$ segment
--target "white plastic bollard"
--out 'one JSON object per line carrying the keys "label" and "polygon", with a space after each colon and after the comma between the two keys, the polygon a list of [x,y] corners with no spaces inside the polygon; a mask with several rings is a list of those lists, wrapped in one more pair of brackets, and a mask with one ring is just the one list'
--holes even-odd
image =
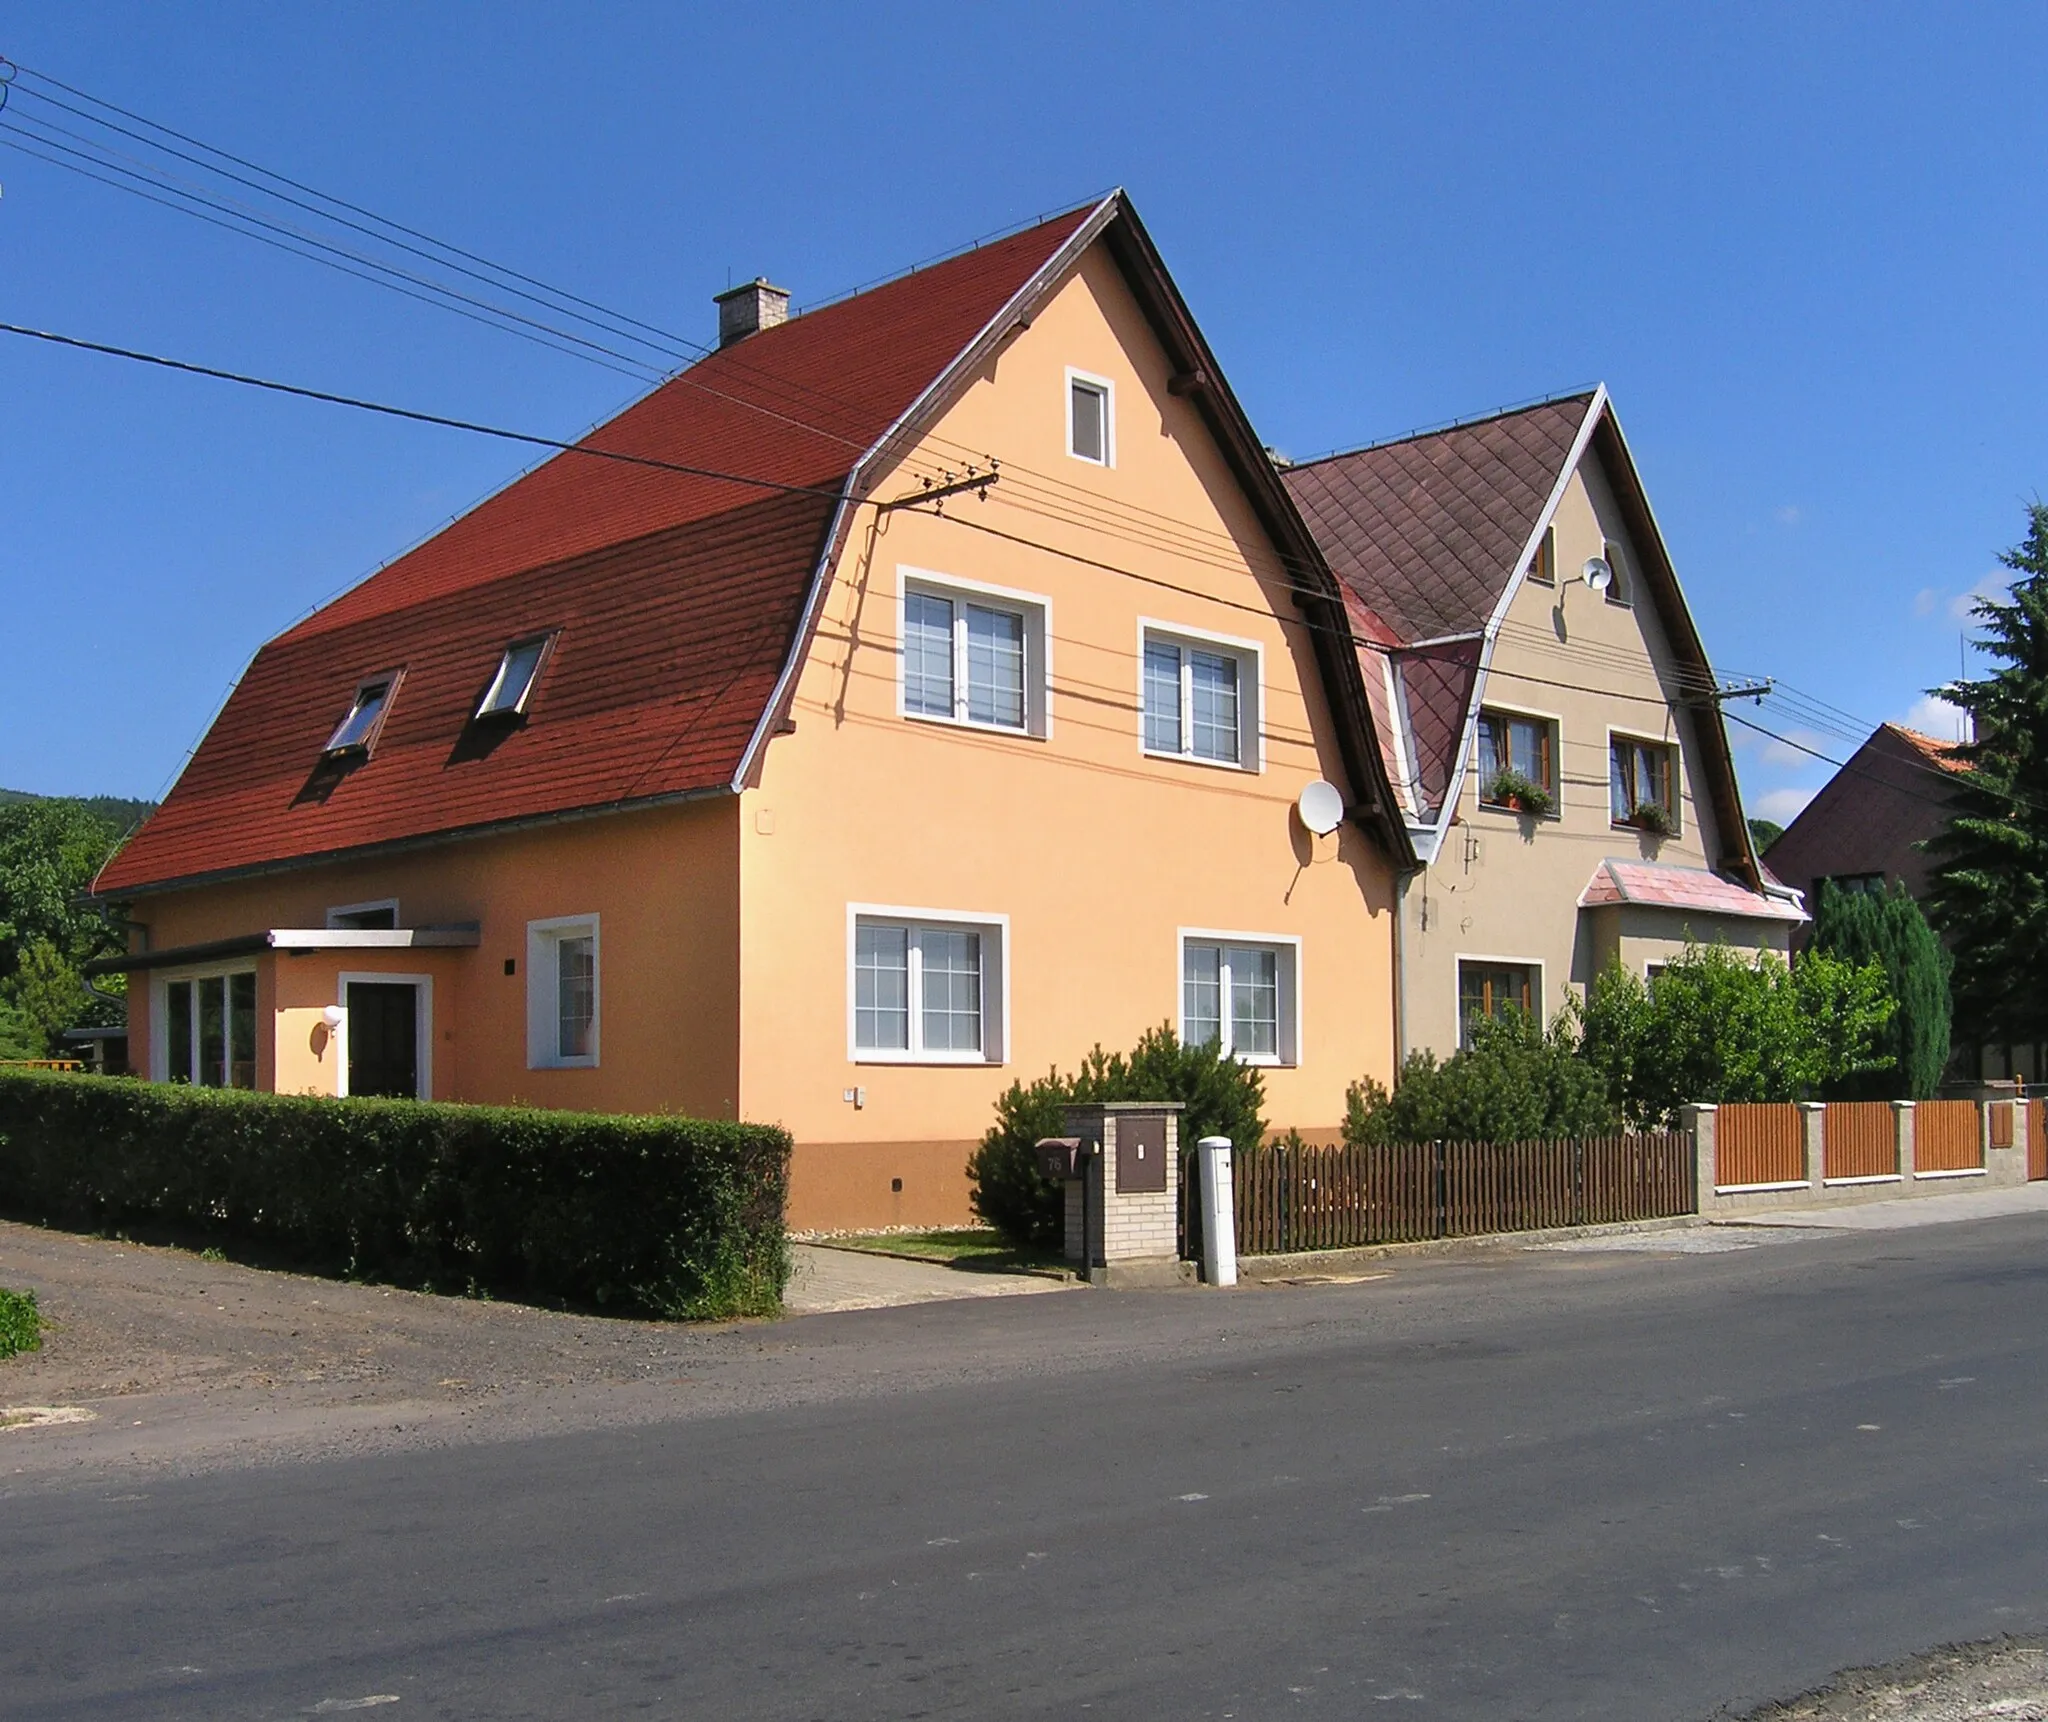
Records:
{"label": "white plastic bollard", "polygon": [[1234,1224],[1234,1184],[1232,1168],[1232,1143],[1228,1137],[1208,1136],[1198,1141],[1198,1175],[1203,1227],[1203,1261],[1205,1282],[1213,1286],[1233,1286],[1238,1282]]}

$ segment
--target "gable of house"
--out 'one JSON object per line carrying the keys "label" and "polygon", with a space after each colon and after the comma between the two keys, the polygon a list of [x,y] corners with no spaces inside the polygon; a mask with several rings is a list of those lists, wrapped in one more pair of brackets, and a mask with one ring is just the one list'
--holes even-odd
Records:
{"label": "gable of house", "polygon": [[1805,894],[1811,909],[1820,880],[1827,878],[1867,885],[1897,880],[1917,899],[1926,895],[1932,862],[1920,846],[1943,829],[1950,813],[1945,781],[1964,768],[1949,745],[1899,725],[1886,723],[1867,738],[1768,849],[1764,858],[1773,875]]}

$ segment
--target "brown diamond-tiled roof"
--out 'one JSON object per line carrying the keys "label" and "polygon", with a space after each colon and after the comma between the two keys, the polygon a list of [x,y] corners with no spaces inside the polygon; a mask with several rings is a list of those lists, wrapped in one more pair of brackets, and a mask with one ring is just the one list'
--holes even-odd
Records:
{"label": "brown diamond-tiled roof", "polygon": [[1593,399],[1587,392],[1457,427],[1293,466],[1282,477],[1335,574],[1406,640],[1417,641],[1484,628],[1561,473]]}

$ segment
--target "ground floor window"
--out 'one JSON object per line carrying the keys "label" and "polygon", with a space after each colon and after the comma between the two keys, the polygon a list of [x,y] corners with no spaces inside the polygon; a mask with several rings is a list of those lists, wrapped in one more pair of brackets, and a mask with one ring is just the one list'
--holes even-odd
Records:
{"label": "ground floor window", "polygon": [[1224,1054],[1254,1063],[1293,1063],[1297,1061],[1296,1002],[1297,947],[1292,941],[1256,943],[1228,936],[1191,934],[1182,939],[1182,1039],[1191,1044],[1217,1045]]}
{"label": "ground floor window", "polygon": [[600,928],[596,914],[532,922],[528,928],[528,1062],[530,1068],[595,1067],[599,1062],[601,1007]]}
{"label": "ground floor window", "polygon": [[1002,927],[999,922],[951,922],[896,919],[884,913],[856,913],[853,920],[851,991],[851,1043],[855,1059],[955,1062],[1000,1062]]}
{"label": "ground floor window", "polygon": [[173,979],[164,983],[164,1080],[195,1085],[252,1089],[256,1086],[256,977],[253,970],[201,977]]}
{"label": "ground floor window", "polygon": [[1538,1011],[1541,987],[1539,965],[1488,960],[1460,960],[1458,967],[1460,1036],[1462,1044],[1468,1025],[1477,1018],[1501,1018],[1512,1009],[1534,1016]]}

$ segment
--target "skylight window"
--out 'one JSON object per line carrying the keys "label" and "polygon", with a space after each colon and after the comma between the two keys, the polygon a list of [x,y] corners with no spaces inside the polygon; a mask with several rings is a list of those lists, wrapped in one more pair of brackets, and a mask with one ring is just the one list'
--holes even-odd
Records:
{"label": "skylight window", "polygon": [[555,637],[549,634],[516,641],[507,647],[498,669],[474,716],[479,720],[523,716]]}
{"label": "skylight window", "polygon": [[380,730],[401,672],[393,672],[366,678],[358,687],[348,712],[327,743],[324,752],[330,755],[369,752]]}

